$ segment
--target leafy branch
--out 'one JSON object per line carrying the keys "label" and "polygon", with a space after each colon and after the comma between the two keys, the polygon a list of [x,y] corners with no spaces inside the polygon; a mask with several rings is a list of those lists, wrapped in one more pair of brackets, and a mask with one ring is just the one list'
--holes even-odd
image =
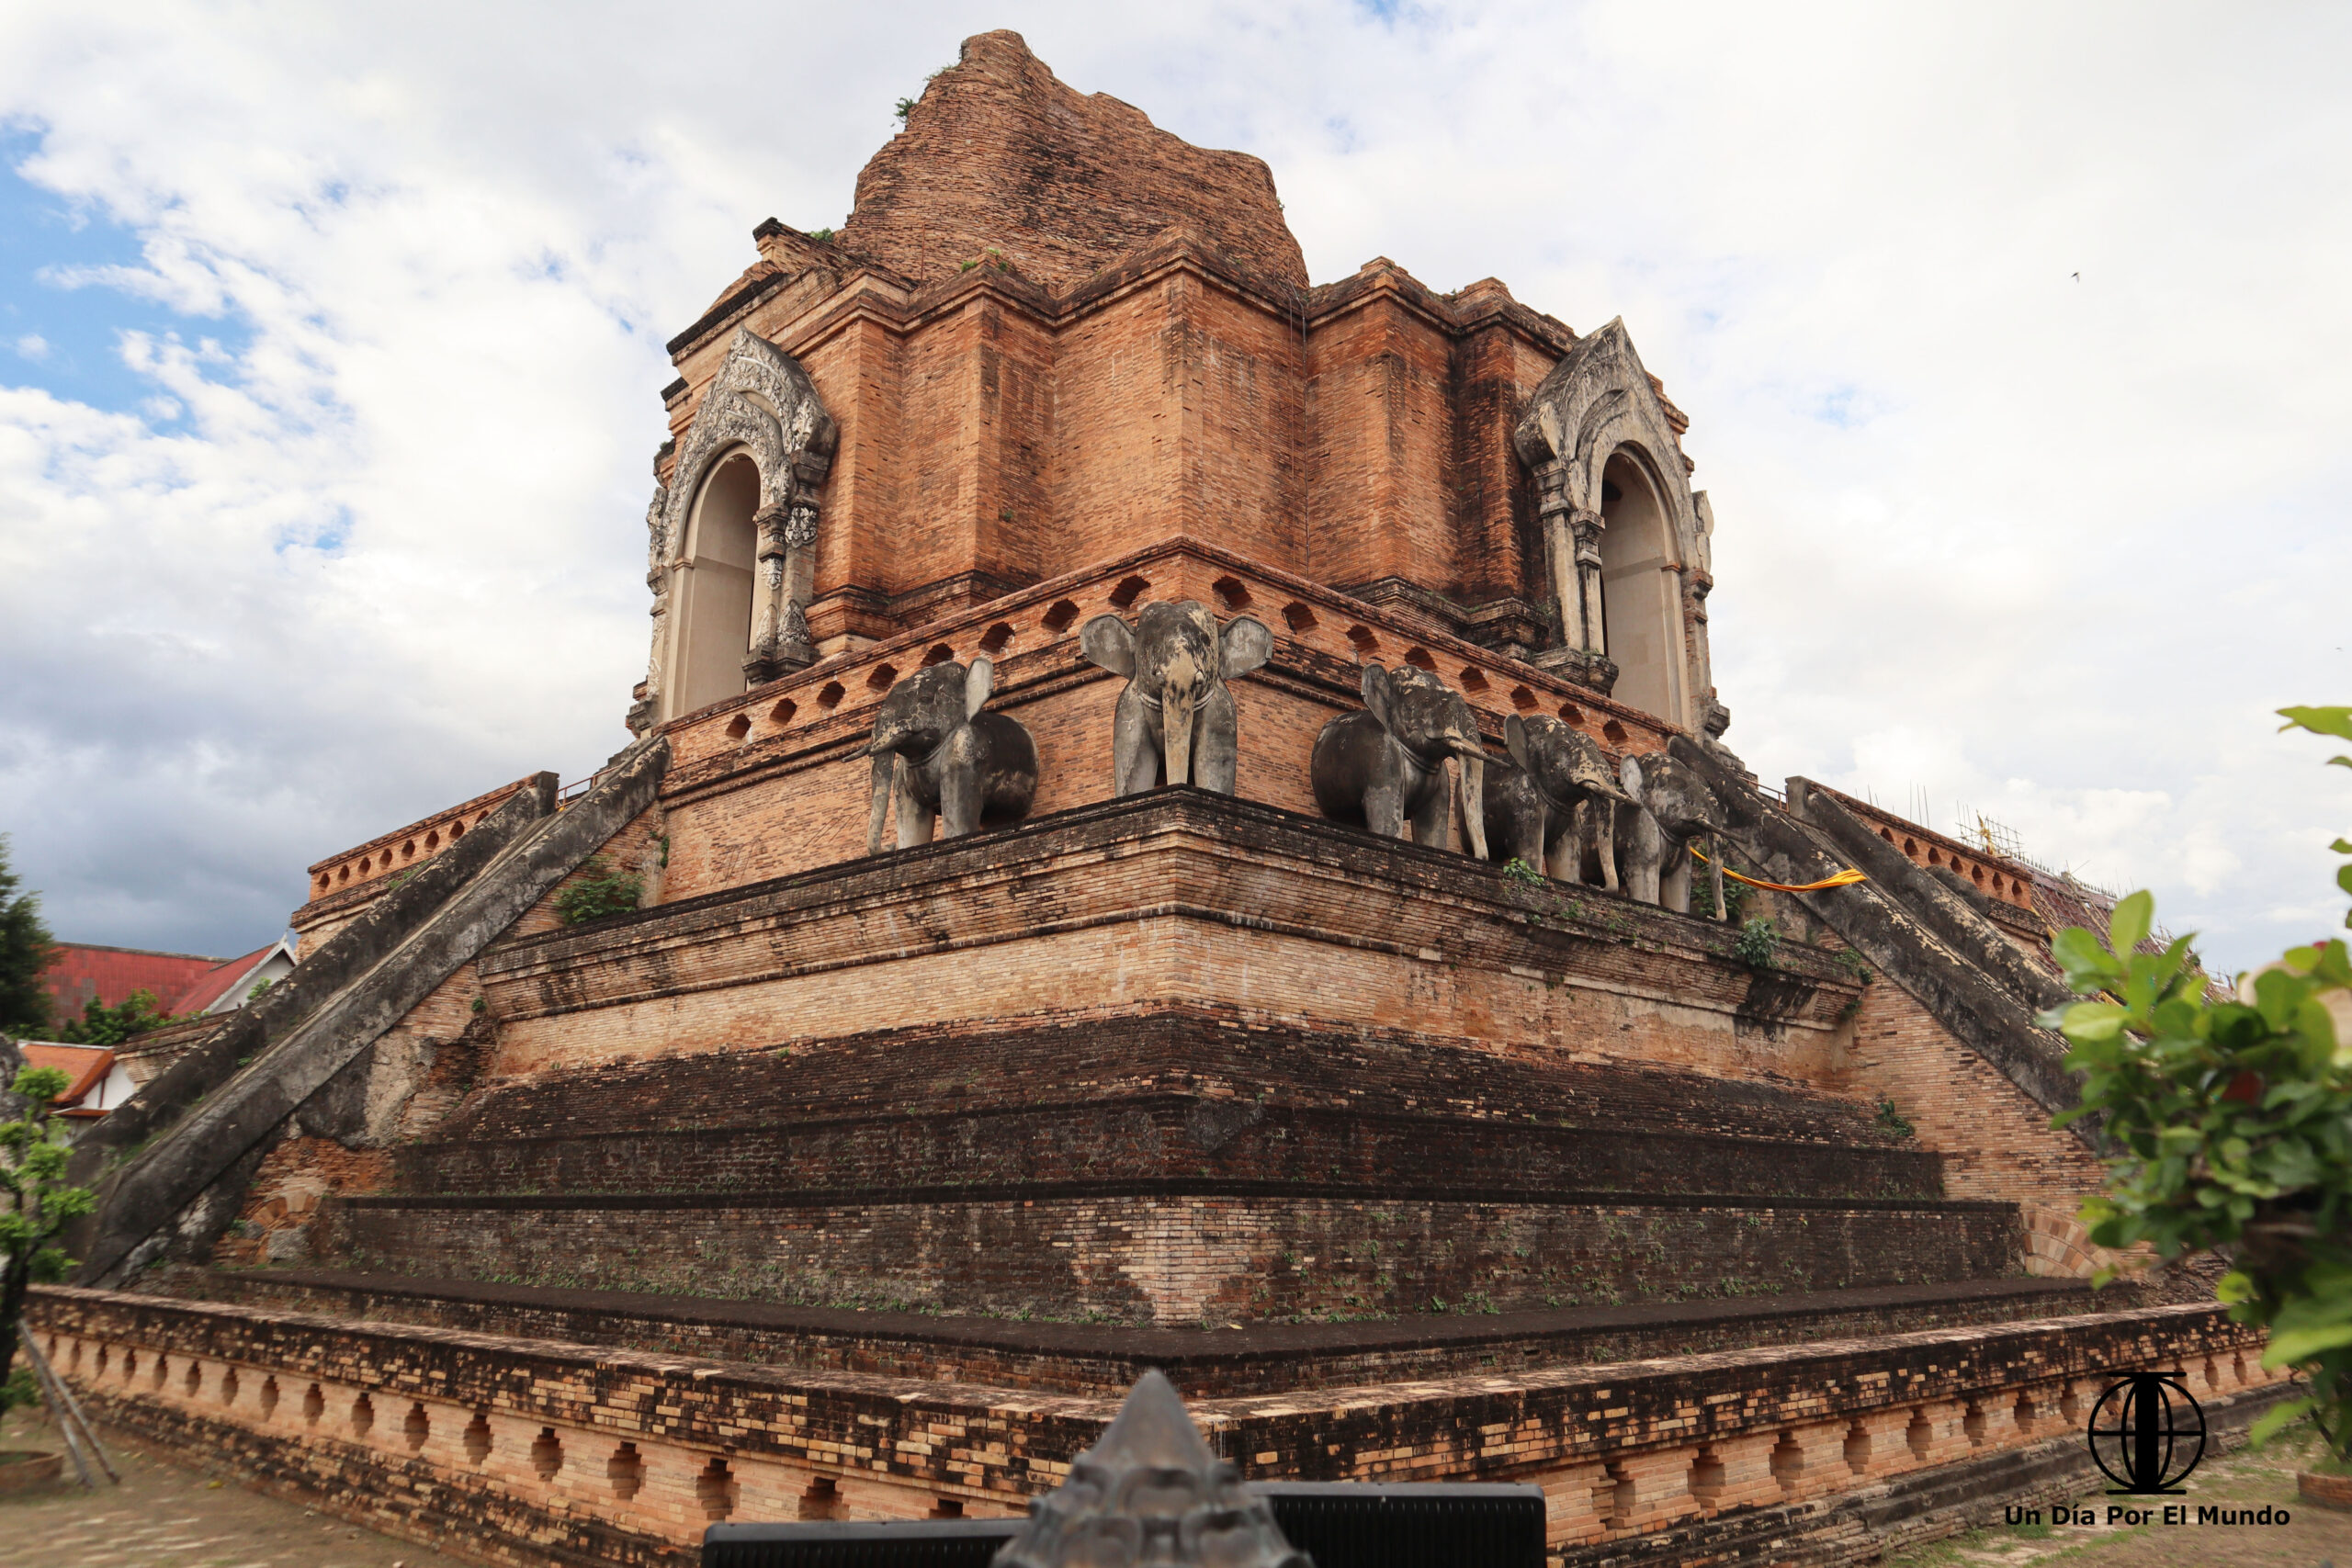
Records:
{"label": "leafy branch", "polygon": [[[2352,1458],[2352,1041],[2339,1040],[2337,1019],[2352,1024],[2352,957],[2340,939],[2289,949],[2278,962],[2242,980],[2235,1000],[2213,1000],[2184,936],[2157,953],[2141,951],[2154,927],[2154,899],[2143,890],[2117,903],[2105,939],[2079,927],[2059,932],[2052,947],[2079,1000],[2042,1015],[2070,1041],[2067,1065],[2084,1073],[2083,1103],[2053,1124],[2098,1112],[2112,1150],[2106,1190],[2085,1201],[2081,1213],[2095,1243],[2116,1250],[2147,1243],[2164,1259],[2226,1247],[2235,1266],[2218,1285],[2234,1317],[2269,1331],[2265,1367],[2298,1369],[2310,1379],[2311,1395],[2271,1410],[2256,1427],[2260,1438],[2304,1412],[2318,1412],[2337,1458]],[[2352,740],[2352,708],[2279,709],[2290,727]],[[2352,893],[2352,864],[2338,869],[2338,885]],[[2352,841],[2335,840],[2335,852],[2352,855]]]}

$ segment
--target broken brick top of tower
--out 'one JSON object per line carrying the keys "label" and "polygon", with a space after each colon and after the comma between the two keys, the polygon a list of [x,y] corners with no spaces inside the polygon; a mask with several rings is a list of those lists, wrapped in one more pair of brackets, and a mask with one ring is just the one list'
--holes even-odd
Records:
{"label": "broken brick top of tower", "polygon": [[932,79],[907,118],[907,128],[868,163],[856,182],[854,209],[840,232],[840,243],[916,281],[942,276],[996,250],[1012,268],[1057,292],[1083,281],[1179,223],[1197,224],[1214,245],[1264,278],[1303,288],[1308,281],[1301,249],[1286,226],[1270,171],[1261,160],[1239,152],[1204,150],[1154,126],[1143,111],[1104,94],[1080,94],[1057,78],[1015,32],[1000,30],[966,39],[957,63]]}

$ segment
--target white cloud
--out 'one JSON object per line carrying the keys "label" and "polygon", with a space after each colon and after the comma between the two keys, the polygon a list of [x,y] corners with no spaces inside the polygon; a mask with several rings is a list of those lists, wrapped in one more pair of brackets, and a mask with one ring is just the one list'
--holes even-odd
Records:
{"label": "white cloud", "polygon": [[37,363],[47,359],[51,353],[51,344],[38,333],[27,333],[17,338],[14,344],[15,351],[21,358]]}
{"label": "white cloud", "polygon": [[1721,517],[1713,631],[1736,744],[1757,768],[2000,814],[2041,857],[2156,888],[2175,929],[2200,925],[2224,962],[2251,963],[2330,910],[2326,851],[2346,799],[2315,745],[2273,735],[2278,705],[2352,697],[2330,585],[2352,565],[2337,514],[2352,359],[2352,108],[2331,74],[2352,23],[2331,8],[1489,6],[1377,15],[1305,0],[1116,14],[1078,5],[710,6],[689,19],[623,6],[345,8],[19,6],[0,16],[0,119],[44,128],[28,178],[134,227],[141,265],[57,276],[180,311],[180,335],[126,334],[121,353],[176,415],[102,413],[29,390],[0,391],[0,659],[19,674],[0,700],[0,818],[64,931],[91,939],[223,946],[266,930],[300,895],[301,863],[502,778],[548,764],[577,773],[612,748],[644,644],[639,526],[669,336],[749,260],[752,222],[836,223],[898,98],[980,28],[1012,25],[1073,85],[1126,98],[1188,138],[1266,157],[1318,279],[1385,253],[1442,288],[1489,275],[1581,329],[1620,314],[1694,423],[1688,444]]}

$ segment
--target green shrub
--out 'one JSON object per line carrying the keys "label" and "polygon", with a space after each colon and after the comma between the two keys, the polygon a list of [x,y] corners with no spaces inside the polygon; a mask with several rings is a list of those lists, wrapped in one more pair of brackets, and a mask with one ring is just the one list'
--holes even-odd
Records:
{"label": "green shrub", "polygon": [[558,892],[555,902],[560,919],[566,925],[578,925],[616,914],[637,910],[644,890],[641,877],[616,869],[602,856],[592,858],[580,874]]}
{"label": "green shrub", "polygon": [[[1690,914],[1701,919],[1714,919],[1717,915],[1713,894],[1713,879],[1706,865],[1694,863],[1690,895]],[[1754,889],[1728,876],[1724,878],[1724,919],[1728,923],[1742,923]],[[1726,859],[1725,870],[1734,869]]]}
{"label": "green shrub", "polygon": [[1756,968],[1775,967],[1777,950],[1782,939],[1776,923],[1768,918],[1758,917],[1744,921],[1732,945],[1732,955],[1739,961]]}

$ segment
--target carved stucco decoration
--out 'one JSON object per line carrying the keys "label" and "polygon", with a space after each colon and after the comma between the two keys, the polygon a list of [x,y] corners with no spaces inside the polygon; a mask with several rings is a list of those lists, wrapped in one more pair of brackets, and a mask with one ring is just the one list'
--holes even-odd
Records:
{"label": "carved stucco decoration", "polygon": [[759,474],[755,590],[745,671],[746,684],[756,683],[813,661],[804,608],[812,593],[821,489],[837,439],[837,428],[802,366],[782,350],[746,329],[740,330],[682,442],[667,485],[658,484],[649,512],[649,585],[654,593],[652,649],[643,692],[630,714],[630,728],[640,732],[668,715],[663,702],[668,657],[676,629],[669,625],[678,573],[684,568],[692,508],[716,465],[740,453],[750,457]]}
{"label": "carved stucco decoration", "polygon": [[1590,655],[1605,655],[1600,573],[1604,471],[1611,457],[1629,452],[1650,472],[1664,507],[1678,571],[1686,637],[1685,688],[1693,711],[1670,716],[1696,730],[1713,698],[1704,634],[1711,524],[1703,495],[1692,492],[1674,428],[1620,318],[1578,341],[1536,389],[1515,427],[1513,446],[1534,477],[1547,560],[1551,569],[1566,646]]}

